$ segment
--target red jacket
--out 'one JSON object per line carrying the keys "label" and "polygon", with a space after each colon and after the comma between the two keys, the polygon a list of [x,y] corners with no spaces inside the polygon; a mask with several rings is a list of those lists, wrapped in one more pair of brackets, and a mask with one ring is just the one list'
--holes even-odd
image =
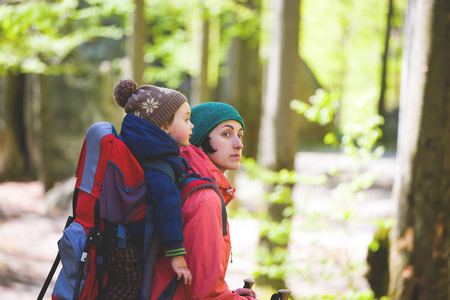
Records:
{"label": "red jacket", "polygon": [[[184,245],[187,253],[185,257],[193,277],[192,285],[186,285],[181,281],[178,286],[174,299],[255,299],[250,297],[244,297],[229,289],[225,281],[225,276],[230,254],[230,242],[229,227],[227,222],[227,235],[223,237],[221,210],[222,206],[220,197],[210,188],[197,190],[187,198],[182,209],[183,221]],[[204,152],[191,145],[182,149],[181,155],[187,159],[193,171],[204,177],[214,178],[220,189],[227,205],[234,197],[234,190],[225,176],[221,173]],[[160,256],[155,264],[155,274],[153,282],[151,299],[156,299],[175,276],[168,258]]]}

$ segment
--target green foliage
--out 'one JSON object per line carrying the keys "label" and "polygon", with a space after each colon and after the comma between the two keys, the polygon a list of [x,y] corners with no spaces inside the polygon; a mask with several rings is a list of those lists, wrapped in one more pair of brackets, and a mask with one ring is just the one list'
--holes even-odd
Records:
{"label": "green foliage", "polygon": [[287,245],[291,229],[290,218],[289,220],[290,215],[284,219],[280,222],[274,221],[269,219],[265,219],[261,222],[260,233],[260,237],[266,237],[270,241],[278,245]]}
{"label": "green foliage", "polygon": [[379,250],[380,246],[380,241],[385,241],[389,240],[389,235],[390,231],[393,227],[395,222],[395,219],[389,218],[391,219],[380,220],[376,220],[377,226],[378,228],[376,232],[373,240],[369,246],[369,250],[372,252],[376,252]]}
{"label": "green foliage", "polygon": [[[350,0],[340,1],[318,1],[306,0],[302,2],[302,17],[300,38],[301,42],[301,54],[325,89],[337,94],[341,101],[339,121],[355,121],[362,120],[377,112],[377,105],[380,88],[381,64],[386,32],[386,21],[388,5],[386,1],[369,0],[365,1]],[[404,8],[407,0],[401,0],[395,2],[397,14],[393,23],[396,27],[395,34],[391,36],[389,63],[387,101],[390,109],[398,106],[398,90],[400,79],[401,47],[403,36],[397,29],[402,26]]]}
{"label": "green foliage", "polygon": [[259,247],[256,255],[259,266],[255,271],[255,275],[257,278],[264,276],[270,279],[277,279],[286,280],[286,274],[290,267],[287,258],[288,254],[287,245],[288,245],[291,231],[291,219],[294,214],[294,205],[291,196],[292,185],[286,185],[278,183],[273,187],[272,191],[266,194],[265,200],[272,205],[282,205],[284,208],[282,212],[283,219],[280,221],[273,220],[269,214],[261,218],[260,227],[260,238],[267,240],[273,246],[265,247]]}
{"label": "green foliage", "polygon": [[[365,197],[363,191],[371,187],[376,179],[379,175],[373,172],[363,172],[361,168],[374,160],[381,158],[384,153],[384,146],[377,145],[378,140],[381,138],[382,134],[380,127],[384,121],[380,115],[375,115],[362,122],[355,123],[349,122],[344,126],[340,144],[341,151],[348,157],[350,162],[348,165],[349,172],[338,171],[335,167],[331,166],[328,173],[333,176],[338,176],[340,182],[335,189],[334,193],[337,198],[346,199]],[[332,137],[331,141],[332,145],[336,145],[337,138],[333,133],[329,133],[324,142],[330,142],[329,136]]]}
{"label": "green foliage", "polygon": [[[258,278],[264,277],[270,280],[286,280],[286,274],[290,267],[287,258],[288,254],[287,245],[288,245],[291,231],[291,219],[295,213],[294,204],[291,197],[292,185],[302,179],[293,171],[284,169],[278,172],[268,170],[260,166],[251,158],[244,158],[242,164],[247,171],[250,178],[257,179],[263,181],[270,190],[265,195],[264,199],[270,208],[282,208],[281,215],[281,220],[274,220],[274,216],[267,212],[260,216],[260,239],[265,240],[266,247],[259,247],[256,255],[258,264],[254,274]],[[316,181],[323,182],[325,176]]]}
{"label": "green foliage", "polygon": [[[326,216],[316,212],[304,214],[309,224],[326,226],[327,222],[321,220],[331,219],[331,223],[336,222],[349,222],[355,220],[355,215],[350,206],[344,203],[354,200],[361,200],[365,196],[364,191],[370,188],[379,174],[372,172],[364,172],[362,168],[372,161],[380,158],[384,153],[384,147],[377,144],[382,135],[380,127],[385,121],[380,115],[366,115],[365,119],[344,122],[340,138],[333,132],[328,133],[323,140],[325,144],[340,148],[340,150],[348,160],[346,167],[340,169],[335,166],[329,166],[328,176],[336,178],[338,183],[333,191],[334,201],[331,203],[332,207]],[[305,115],[308,120],[323,125],[333,121],[337,106],[337,97],[321,90],[310,99],[310,104],[297,100],[291,101],[291,108],[300,114]],[[374,299],[373,293],[365,293],[353,292],[354,284],[352,277],[356,270],[360,268],[360,264],[356,264],[348,257],[343,265],[343,272],[342,277],[349,278],[348,285],[351,291],[348,296],[321,296],[311,299]],[[325,279],[331,278],[334,274],[330,272],[324,272],[320,275]],[[370,247],[374,249],[377,247],[375,240]],[[327,264],[330,260],[328,259],[323,263]]]}
{"label": "green foliage", "polygon": [[254,273],[256,277],[265,276],[271,279],[280,279],[285,280],[290,267],[286,259],[288,255],[288,249],[281,247],[275,247],[270,251],[265,248],[259,247],[257,251],[257,258],[260,265],[255,271]]}
{"label": "green foliage", "polygon": [[[375,0],[365,1],[347,0],[328,2],[302,1],[302,30],[301,34],[302,42],[302,55],[311,65],[320,82],[327,83],[327,87],[337,92],[352,90],[356,94],[356,89],[366,91],[368,87],[377,86],[379,81],[378,68],[383,47],[384,29],[385,25],[384,18],[386,14],[387,4]],[[315,18],[319,14],[322,18]]]}
{"label": "green foliage", "polygon": [[389,300],[389,298],[385,296],[379,299],[375,297],[372,291],[370,290],[364,290],[362,291],[350,291],[342,295],[341,294],[321,295],[314,295],[310,297],[306,298],[301,298],[304,300]]}
{"label": "green foliage", "polygon": [[210,44],[208,78],[208,83],[212,88],[217,82],[218,77],[221,72],[220,65],[225,59],[233,37],[238,36],[251,39],[255,45],[259,39],[256,33],[259,27],[259,19],[255,12],[242,3],[230,0],[219,1],[211,0],[206,1],[196,0],[184,0],[172,1],[158,0],[147,2],[146,16],[150,41],[146,49],[145,60],[149,65],[144,75],[146,82],[161,82],[169,87],[176,88],[189,76],[195,77],[199,74],[200,58],[200,43],[202,22],[208,20],[210,24],[209,36]]}
{"label": "green foliage", "polygon": [[112,16],[119,13],[125,13],[126,2],[118,1],[86,1],[84,7],[80,7],[80,3],[76,0],[47,1],[43,0],[31,0],[27,1],[17,1],[12,4],[0,5],[0,74],[4,74],[8,69],[19,70],[24,73],[58,73],[63,69],[51,67],[62,64],[65,58],[79,45],[99,37],[118,39],[122,38],[123,32],[120,27],[113,25],[106,25],[105,21]]}
{"label": "green foliage", "polygon": [[242,158],[242,166],[247,172],[248,176],[252,179],[257,179],[267,184],[288,184],[301,183],[311,185],[322,185],[326,183],[327,179],[326,175],[311,176],[307,176],[300,174],[296,173],[295,171],[283,169],[278,172],[275,172],[262,167],[256,163],[256,161],[252,158]]}
{"label": "green foliage", "polygon": [[328,93],[321,89],[318,89],[313,96],[310,97],[309,101],[311,104],[306,103],[300,100],[291,100],[291,108],[299,114],[304,115],[308,121],[317,123],[323,126],[332,122],[333,122],[336,111],[339,106],[339,103],[337,99],[337,96],[331,93]]}
{"label": "green foliage", "polygon": [[282,214],[283,219],[280,221],[276,221],[271,218],[269,214],[265,214],[259,217],[260,221],[260,237],[267,240],[274,246],[269,248],[263,247],[259,247],[256,255],[257,259],[258,265],[254,273],[257,278],[264,277],[274,280],[285,280],[287,272],[292,268],[288,259],[288,255],[287,244],[288,246],[291,230],[291,220],[295,212],[294,204],[291,195],[293,183],[301,183],[315,185],[325,184],[327,180],[326,175],[314,176],[304,176],[293,171],[284,169],[277,172],[266,169],[257,164],[255,160],[251,158],[243,158],[242,165],[250,178],[260,180],[266,184],[271,189],[266,194],[264,198],[268,205],[279,205],[283,207]]}

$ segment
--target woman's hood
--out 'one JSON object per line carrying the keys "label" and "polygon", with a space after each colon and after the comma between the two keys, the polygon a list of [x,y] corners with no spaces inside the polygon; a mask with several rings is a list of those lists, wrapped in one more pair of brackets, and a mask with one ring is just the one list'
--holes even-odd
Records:
{"label": "woman's hood", "polygon": [[189,146],[181,148],[181,156],[185,158],[188,162],[192,171],[198,174],[203,177],[208,177],[214,179],[218,185],[221,191],[224,198],[226,205],[234,198],[234,193],[235,189],[231,185],[228,180],[224,175],[214,164],[204,151],[192,145]]}

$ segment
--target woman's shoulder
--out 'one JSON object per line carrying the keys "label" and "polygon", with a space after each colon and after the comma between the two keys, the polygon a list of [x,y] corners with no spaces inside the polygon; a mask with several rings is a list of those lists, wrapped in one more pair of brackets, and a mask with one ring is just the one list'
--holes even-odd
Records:
{"label": "woman's shoulder", "polygon": [[209,187],[202,187],[192,192],[186,199],[182,199],[183,203],[182,202],[183,211],[187,213],[192,213],[198,209],[202,209],[206,210],[218,207],[222,207],[221,206],[220,198],[213,188]]}

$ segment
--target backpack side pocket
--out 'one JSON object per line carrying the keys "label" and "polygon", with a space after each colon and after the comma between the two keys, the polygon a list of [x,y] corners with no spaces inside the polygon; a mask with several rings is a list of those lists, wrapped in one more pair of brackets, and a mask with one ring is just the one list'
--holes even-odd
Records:
{"label": "backpack side pocket", "polygon": [[[70,226],[63,231],[63,235],[58,242],[59,253],[61,258],[62,266],[63,266],[57,279],[53,292],[54,297],[61,300],[72,299],[74,288],[77,278],[81,255],[85,246],[87,235],[82,225],[74,221]],[[82,290],[86,279],[89,263],[89,258],[88,256],[83,271],[82,280],[80,286],[80,290]]]}

